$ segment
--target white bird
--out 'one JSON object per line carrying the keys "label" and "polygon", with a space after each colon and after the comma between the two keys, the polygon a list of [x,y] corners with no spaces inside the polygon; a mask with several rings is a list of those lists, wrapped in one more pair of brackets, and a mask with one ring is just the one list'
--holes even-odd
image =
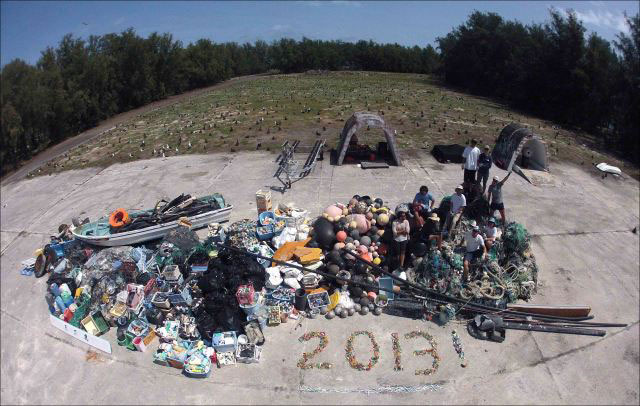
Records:
{"label": "white bird", "polygon": [[166,156],[164,152],[162,154],[163,159],[164,158],[166,158]]}
{"label": "white bird", "polygon": [[178,149],[176,146],[175,150],[176,154],[180,151]]}
{"label": "white bird", "polygon": [[129,157],[133,157],[132,153],[129,153]]}
{"label": "white bird", "polygon": [[156,149],[154,147],[152,155],[154,155],[155,157],[156,153]]}
{"label": "white bird", "polygon": [[189,140],[188,144],[188,148],[191,148],[192,146],[191,142]]}
{"label": "white bird", "polygon": [[115,153],[112,153],[111,156],[114,157],[115,155]]}

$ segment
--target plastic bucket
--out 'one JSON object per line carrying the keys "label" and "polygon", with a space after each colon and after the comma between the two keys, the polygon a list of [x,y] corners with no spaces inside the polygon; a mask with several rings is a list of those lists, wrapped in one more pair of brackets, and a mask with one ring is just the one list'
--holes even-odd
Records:
{"label": "plastic bucket", "polygon": [[133,339],[133,343],[137,350],[141,352],[145,352],[146,348],[146,346],[142,337],[138,336]]}
{"label": "plastic bucket", "polygon": [[239,305],[248,316],[254,315],[261,309],[262,305],[262,303],[260,303],[260,296],[259,292],[255,292],[254,295],[254,303],[252,304],[245,304]]}

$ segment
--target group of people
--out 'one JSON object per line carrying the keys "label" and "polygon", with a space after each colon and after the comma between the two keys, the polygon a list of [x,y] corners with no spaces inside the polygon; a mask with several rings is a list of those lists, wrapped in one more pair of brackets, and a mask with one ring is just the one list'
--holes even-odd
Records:
{"label": "group of people", "polygon": [[[495,211],[499,211],[502,225],[506,224],[506,219],[502,191],[502,187],[512,172],[509,172],[502,181],[498,176],[494,176],[490,185],[486,188],[492,163],[489,146],[485,146],[482,153],[477,146],[477,141],[473,139],[470,146],[466,147],[463,153],[464,162],[461,166],[464,170],[464,183],[455,187],[455,192],[450,198],[450,208],[447,213],[441,231],[440,226],[441,220],[434,208],[435,200],[427,186],[421,186],[419,191],[413,199],[412,205],[415,216],[414,226],[419,228],[418,238],[428,246],[434,242],[439,250],[442,246],[443,235],[450,236],[458,225],[467,202],[465,191],[478,194],[485,195],[489,203],[492,216]],[[466,247],[466,253],[464,257],[464,279],[468,280],[470,263],[477,259],[486,257],[494,242],[499,236],[499,231],[494,217],[490,217],[487,224],[482,230],[473,221],[471,231],[463,238],[463,243]],[[397,211],[397,216],[392,225],[392,230],[398,256],[399,269],[403,269],[405,260],[406,248],[411,234],[411,227],[408,219],[409,211],[407,207],[401,206]]]}

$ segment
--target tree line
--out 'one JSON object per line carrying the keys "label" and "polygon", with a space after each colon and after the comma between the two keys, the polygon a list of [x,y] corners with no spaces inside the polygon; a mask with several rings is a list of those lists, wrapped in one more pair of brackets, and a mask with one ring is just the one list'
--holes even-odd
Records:
{"label": "tree line", "polygon": [[445,82],[474,93],[501,99],[511,106],[559,123],[599,135],[607,150],[619,153],[636,164],[639,157],[640,123],[638,119],[640,92],[640,49],[639,14],[630,18],[625,16],[630,29],[630,35],[620,33],[612,44],[595,34],[585,37],[585,28],[572,12],[565,16],[556,10],[550,10],[550,21],[544,24],[524,25],[516,21],[505,21],[499,14],[474,12],[465,23],[437,40],[442,64],[440,72]]}
{"label": "tree line", "polygon": [[252,44],[216,43],[208,39],[201,39],[185,46],[168,33],[154,33],[143,39],[133,30],[82,39],[66,34],[55,48],[45,49],[34,66],[17,59],[4,66],[0,73],[1,130],[0,137],[0,156],[2,175],[47,147],[94,126],[99,122],[114,115],[187,90],[207,86],[238,76],[276,71],[284,73],[302,72],[313,69],[332,70],[355,70],[438,74],[447,83],[476,93],[499,98],[514,106],[559,122],[599,133],[611,140],[611,148],[625,151],[627,158],[638,159],[638,94],[640,89],[638,15],[629,19],[631,35],[620,34],[613,45],[596,35],[585,38],[585,29],[572,13],[567,18],[553,11],[547,24],[526,26],[514,21],[504,21],[498,14],[474,12],[465,23],[437,41],[438,51],[429,45],[412,47],[363,41],[355,42],[283,39],[269,43],[260,40]]}

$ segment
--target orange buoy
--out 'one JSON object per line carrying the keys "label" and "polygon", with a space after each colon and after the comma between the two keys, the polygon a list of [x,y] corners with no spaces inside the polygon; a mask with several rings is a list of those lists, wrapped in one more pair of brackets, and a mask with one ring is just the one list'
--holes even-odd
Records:
{"label": "orange buoy", "polygon": [[130,223],[131,220],[126,210],[122,208],[120,208],[111,213],[109,219],[109,225],[115,228],[118,228]]}

